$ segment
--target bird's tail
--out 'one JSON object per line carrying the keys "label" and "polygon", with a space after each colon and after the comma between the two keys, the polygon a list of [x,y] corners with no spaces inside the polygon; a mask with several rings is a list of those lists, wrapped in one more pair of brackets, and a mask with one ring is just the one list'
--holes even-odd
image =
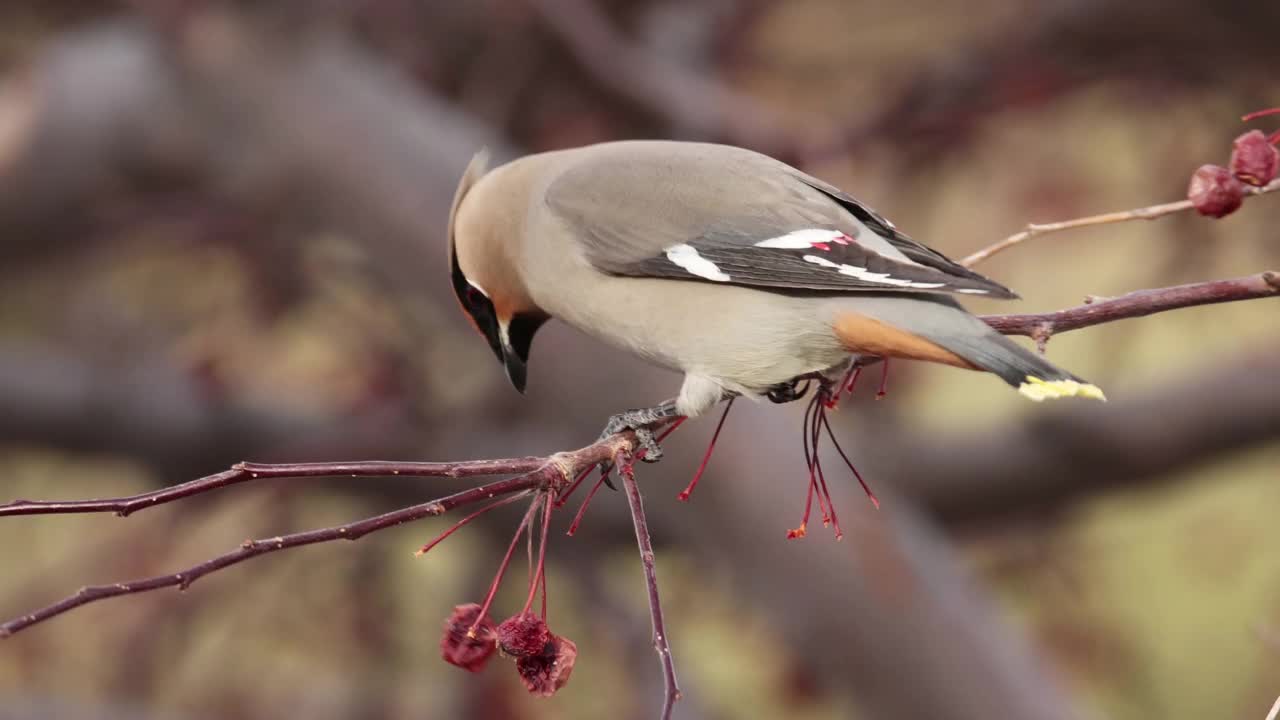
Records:
{"label": "bird's tail", "polygon": [[1105,396],[1100,388],[1052,364],[1042,357],[983,325],[984,332],[980,334],[930,338],[937,343],[966,359],[978,368],[995,374],[1028,398],[1038,402],[1047,399],[1066,397],[1085,397],[1105,401]]}
{"label": "bird's tail", "polygon": [[[1003,336],[946,297],[932,302],[917,296],[910,298],[878,298],[873,302],[862,301],[853,312],[837,315],[837,332],[851,349],[889,356],[902,356],[967,367],[993,373],[1027,397],[1037,402],[1052,398],[1081,397],[1106,400],[1102,390],[1074,375],[1053,365],[1041,356]],[[898,331],[923,340],[946,353],[895,352],[896,347],[866,348],[866,325],[861,321],[850,321],[855,316],[872,319],[880,328],[887,325]],[[906,347],[901,342],[894,340],[893,345]]]}

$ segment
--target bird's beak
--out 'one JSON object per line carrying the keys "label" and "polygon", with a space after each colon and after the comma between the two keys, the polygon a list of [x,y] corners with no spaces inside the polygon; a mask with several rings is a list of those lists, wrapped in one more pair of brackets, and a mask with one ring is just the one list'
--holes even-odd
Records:
{"label": "bird's beak", "polygon": [[503,362],[508,378],[517,391],[523,394],[525,390],[527,374],[527,369],[526,362],[520,358],[510,345],[511,344],[503,342]]}
{"label": "bird's beak", "polygon": [[517,313],[505,322],[500,322],[499,327],[500,344],[502,349],[502,361],[509,379],[518,392],[524,393],[527,373],[527,363],[533,336],[548,317],[540,313]]}

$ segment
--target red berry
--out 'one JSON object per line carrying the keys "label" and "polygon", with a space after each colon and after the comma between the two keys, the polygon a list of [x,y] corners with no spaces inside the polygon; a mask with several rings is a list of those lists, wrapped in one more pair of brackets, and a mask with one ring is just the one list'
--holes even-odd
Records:
{"label": "red berry", "polygon": [[544,619],[530,613],[521,613],[505,620],[497,627],[497,637],[498,645],[504,653],[518,658],[538,655],[542,654],[550,638],[550,633]]}
{"label": "red berry", "polygon": [[1242,182],[1259,187],[1267,185],[1277,175],[1277,168],[1280,164],[1280,153],[1270,142],[1265,134],[1258,130],[1252,130],[1241,135],[1234,140],[1230,164],[1230,169],[1234,176]]}
{"label": "red berry", "polygon": [[1233,212],[1241,206],[1245,192],[1244,187],[1226,168],[1210,164],[1201,166],[1192,176],[1188,191],[1188,198],[1200,214],[1217,218],[1223,217]]}
{"label": "red berry", "polygon": [[517,659],[517,669],[523,682],[530,693],[545,697],[551,697],[568,682],[576,661],[577,651],[576,645],[571,640],[551,634],[550,639],[542,653]]}
{"label": "red berry", "polygon": [[440,644],[442,656],[445,661],[472,672],[480,672],[496,650],[496,634],[493,622],[487,615],[477,623],[481,609],[480,605],[472,603],[456,606],[444,626],[444,632]]}

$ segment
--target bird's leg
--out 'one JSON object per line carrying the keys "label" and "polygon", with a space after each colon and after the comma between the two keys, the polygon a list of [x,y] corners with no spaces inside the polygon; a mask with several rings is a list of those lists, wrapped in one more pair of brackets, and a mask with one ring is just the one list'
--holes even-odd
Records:
{"label": "bird's leg", "polygon": [[675,398],[650,408],[628,410],[611,417],[600,437],[604,439],[623,430],[631,430],[635,432],[639,448],[644,450],[643,461],[648,462],[657,462],[662,456],[662,451],[655,440],[654,426],[678,416]]}

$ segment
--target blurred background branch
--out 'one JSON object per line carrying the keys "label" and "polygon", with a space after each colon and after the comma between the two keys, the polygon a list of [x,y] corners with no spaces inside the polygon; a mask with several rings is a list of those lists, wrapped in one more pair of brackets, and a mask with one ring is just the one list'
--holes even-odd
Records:
{"label": "blurred background branch", "polygon": [[[146,491],[249,458],[280,459],[509,457],[583,445],[607,414],[669,394],[674,379],[553,326],[538,340],[527,398],[516,397],[453,306],[444,265],[443,221],[458,173],[482,144],[502,156],[630,136],[732,141],[778,155],[854,192],[930,245],[958,258],[1036,217],[1073,217],[1180,195],[1196,165],[1223,161],[1242,112],[1275,104],[1275,7],[1259,2],[1000,3],[696,2],[184,2],[82,3],[59,0],[0,8],[0,445],[8,497],[84,497]],[[711,428],[699,422],[673,438],[667,460],[642,478],[684,692],[676,717],[1137,718],[1261,717],[1274,697],[1274,658],[1252,629],[1280,623],[1280,559],[1269,538],[1277,445],[1274,301],[1195,308],[1055,339],[1052,356],[1109,390],[1107,407],[1022,407],[995,383],[970,374],[896,365],[889,400],[844,406],[836,428],[888,508],[877,514],[858,503],[855,483],[840,488],[847,542],[782,541],[804,494],[795,408],[738,409],[690,506],[673,500]],[[550,581],[559,623],[580,643],[574,682],[550,704],[532,703],[515,681],[492,673],[461,679],[437,660],[438,620],[459,597],[475,597],[517,518],[503,512],[421,564],[407,564],[425,529],[391,530],[362,544],[261,561],[188,594],[106,605],[6,642],[0,657],[0,704],[11,717],[126,715],[276,717],[282,705],[311,717],[649,717],[657,694],[630,528],[621,497],[599,497],[576,539],[552,544]],[[10,519],[0,525],[0,606],[17,612],[66,590],[65,577],[93,582],[181,567],[239,539],[322,525],[423,500],[423,487],[391,479],[375,484],[319,483],[221,494],[129,524],[94,518]],[[1277,268],[1276,203],[1260,198],[1220,223],[1191,215],[1077,231],[983,266],[1041,308]]]}

